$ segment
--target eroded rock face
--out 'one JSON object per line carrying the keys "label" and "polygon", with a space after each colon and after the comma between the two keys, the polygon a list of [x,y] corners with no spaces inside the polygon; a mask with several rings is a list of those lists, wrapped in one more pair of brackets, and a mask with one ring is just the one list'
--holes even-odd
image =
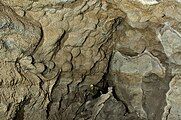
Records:
{"label": "eroded rock face", "polygon": [[[164,105],[163,103],[165,99],[165,95],[168,88],[164,83],[165,73],[166,72],[164,67],[160,64],[159,60],[150,54],[149,52],[145,52],[135,57],[128,57],[124,56],[119,52],[115,52],[115,53],[111,62],[111,68],[110,66],[111,74],[110,79],[112,79],[113,84],[115,87],[115,91],[119,98],[120,98],[127,104],[130,111],[131,112],[135,112],[142,118],[147,119],[161,119],[161,116],[163,114],[158,112],[163,112]],[[155,103],[154,105],[152,102],[153,100]]]}
{"label": "eroded rock face", "polygon": [[0,0],[0,85],[0,120],[105,120],[109,119],[116,120],[180,120],[181,112],[180,102],[181,89],[180,91],[181,57],[180,55],[181,51],[181,5],[179,0],[79,0]]}

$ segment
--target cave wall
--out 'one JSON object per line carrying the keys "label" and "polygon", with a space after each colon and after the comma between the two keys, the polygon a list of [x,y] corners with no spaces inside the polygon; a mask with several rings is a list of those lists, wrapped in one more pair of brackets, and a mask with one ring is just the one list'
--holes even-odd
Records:
{"label": "cave wall", "polygon": [[0,0],[0,120],[180,120],[181,118],[181,0]]}

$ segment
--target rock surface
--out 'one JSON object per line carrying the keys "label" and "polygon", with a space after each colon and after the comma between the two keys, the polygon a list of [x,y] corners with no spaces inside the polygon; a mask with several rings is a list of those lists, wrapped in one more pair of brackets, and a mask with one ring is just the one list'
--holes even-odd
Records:
{"label": "rock surface", "polygon": [[181,0],[0,0],[0,119],[3,120],[180,120],[181,118],[181,27]]}

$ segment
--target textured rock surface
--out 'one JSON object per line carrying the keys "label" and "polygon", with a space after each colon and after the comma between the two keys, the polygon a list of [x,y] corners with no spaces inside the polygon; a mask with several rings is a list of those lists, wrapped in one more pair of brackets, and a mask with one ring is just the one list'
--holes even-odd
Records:
{"label": "textured rock surface", "polygon": [[180,120],[181,118],[181,19],[181,0],[0,0],[0,119],[3,120]]}

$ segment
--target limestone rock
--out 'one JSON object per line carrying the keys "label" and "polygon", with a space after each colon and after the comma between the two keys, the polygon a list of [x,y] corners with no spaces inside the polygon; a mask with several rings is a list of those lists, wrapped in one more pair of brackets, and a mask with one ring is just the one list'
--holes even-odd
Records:
{"label": "limestone rock", "polygon": [[[154,109],[163,108],[163,106],[159,106],[163,103],[153,106],[155,105],[149,105],[148,101],[153,101],[150,99],[156,100],[159,95],[164,94],[165,88],[163,79],[165,74],[165,69],[160,63],[158,59],[153,57],[152,55],[147,52],[144,53],[139,56],[133,57],[126,57],[119,53],[120,52],[115,52],[115,53],[111,62],[110,72],[111,76],[110,79],[112,79],[111,81],[115,87],[118,97],[125,101],[128,106],[130,110],[130,112],[134,112],[136,110],[137,113],[139,117],[143,118],[154,119],[152,118],[158,119],[158,118],[157,114],[162,114],[160,113],[154,113],[154,110]],[[158,88],[159,92],[155,93],[157,91],[154,91]],[[153,113],[147,113],[147,111],[153,112]],[[158,100],[157,102],[162,102]],[[155,85],[158,84],[157,86]]]}
{"label": "limestone rock", "polygon": [[180,120],[181,105],[180,96],[181,92],[180,88],[181,60],[181,7],[180,0],[0,0],[0,119],[5,120],[102,120]]}
{"label": "limestone rock", "polygon": [[170,88],[166,95],[167,106],[165,106],[165,111],[163,115],[163,119],[161,120],[177,120],[181,119],[180,114],[181,114],[180,107],[179,107],[181,103],[181,98],[180,93],[181,95],[180,88],[181,84],[180,75],[178,75],[174,77],[171,81],[169,85]]}
{"label": "limestone rock", "polygon": [[158,37],[160,40],[164,48],[165,53],[170,60],[170,62],[180,65],[181,63],[180,64],[180,60],[181,54],[180,56],[181,49],[181,45],[180,47],[181,43],[180,44],[181,40],[181,34],[176,30],[174,30],[170,25],[169,27],[169,23],[165,23],[165,26],[161,29],[162,35],[160,34],[159,33]]}

